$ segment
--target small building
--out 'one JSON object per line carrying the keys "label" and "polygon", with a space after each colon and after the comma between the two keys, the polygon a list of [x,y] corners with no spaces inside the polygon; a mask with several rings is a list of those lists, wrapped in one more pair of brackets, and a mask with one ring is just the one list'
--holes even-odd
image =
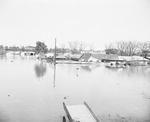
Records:
{"label": "small building", "polygon": [[98,54],[84,53],[81,57],[79,61],[86,62],[116,62],[114,63],[119,62],[125,62],[125,60],[120,59],[119,60],[118,55],[114,54]]}
{"label": "small building", "polygon": [[88,58],[88,62],[101,62],[101,60],[100,60],[92,55],[91,55],[89,59]]}
{"label": "small building", "polygon": [[101,55],[101,61],[104,62],[114,61],[119,60],[118,55],[114,54],[105,54]]}
{"label": "small building", "polygon": [[35,49],[35,47],[33,46],[26,46],[25,49],[27,51],[34,51]]}
{"label": "small building", "polygon": [[128,65],[145,65],[149,64],[150,60],[149,62],[149,59],[139,56],[119,56],[119,59],[123,59],[126,60]]}
{"label": "small building", "polygon": [[54,53],[49,53],[51,52],[45,54],[47,58],[53,58],[54,57]]}
{"label": "small building", "polygon": [[67,60],[69,59],[65,56],[61,55],[57,56],[56,55],[56,60]]}
{"label": "small building", "polygon": [[119,58],[120,59],[128,61],[135,60],[149,60],[147,58],[140,56],[118,56]]}

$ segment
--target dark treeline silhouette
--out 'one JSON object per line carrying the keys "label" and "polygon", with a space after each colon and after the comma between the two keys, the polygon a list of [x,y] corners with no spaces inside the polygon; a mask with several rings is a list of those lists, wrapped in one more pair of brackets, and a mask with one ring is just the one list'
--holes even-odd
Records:
{"label": "dark treeline silhouette", "polygon": [[[36,52],[36,54],[42,53],[53,52],[55,51],[55,48],[49,48],[48,50],[48,46],[45,43],[41,41],[37,41],[35,44],[35,46],[19,46],[21,47],[17,46],[3,46],[2,44],[0,49],[2,49],[6,51],[32,51]],[[77,54],[82,52],[80,51],[83,51],[88,48],[92,50],[93,50],[93,45],[91,45],[93,44],[89,45],[81,41],[68,41],[67,45],[66,43],[65,45],[64,43],[59,46],[57,44],[56,49],[57,53],[65,53],[70,52],[68,53]]]}
{"label": "dark treeline silhouette", "polygon": [[[34,47],[32,46],[25,46],[27,47],[23,46],[19,47],[20,46],[5,46],[1,45],[0,48],[0,49],[4,49],[6,51],[35,51]],[[32,48],[31,49],[31,47],[32,47]]]}

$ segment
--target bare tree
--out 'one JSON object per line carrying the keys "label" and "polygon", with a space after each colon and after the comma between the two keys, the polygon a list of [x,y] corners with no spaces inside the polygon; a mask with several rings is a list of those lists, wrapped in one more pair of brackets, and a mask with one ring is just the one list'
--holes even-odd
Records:
{"label": "bare tree", "polygon": [[88,45],[88,47],[90,51],[93,50],[94,50],[94,45],[92,43]]}
{"label": "bare tree", "polygon": [[111,49],[115,48],[113,43],[108,43],[110,44],[105,44],[105,50],[110,49]]}
{"label": "bare tree", "polygon": [[124,41],[120,41],[116,43],[116,47],[118,50],[121,56],[122,55],[126,55],[126,51],[127,43]]}
{"label": "bare tree", "polygon": [[87,48],[87,44],[81,41],[79,44],[79,50],[80,52],[86,49]]}
{"label": "bare tree", "polygon": [[128,56],[131,56],[136,54],[138,50],[138,43],[137,42],[133,42],[129,41],[130,42],[127,42],[126,52]]}
{"label": "bare tree", "polygon": [[150,51],[150,42],[146,42],[142,43],[139,43],[139,50],[142,56],[143,55],[144,57],[148,57],[147,56]]}
{"label": "bare tree", "polygon": [[65,53],[66,46],[63,42],[61,45],[62,53]]}
{"label": "bare tree", "polygon": [[105,50],[106,54],[118,54],[118,48],[117,50],[113,43],[110,43],[105,45]]}
{"label": "bare tree", "polygon": [[71,41],[69,42],[68,43],[70,48],[73,54],[74,53],[79,53],[84,50],[86,49],[87,45],[87,44],[81,41],[82,42],[76,41]]}
{"label": "bare tree", "polygon": [[135,55],[138,49],[138,43],[137,42],[127,41],[129,42],[125,41],[121,41],[116,43],[116,47],[119,51],[120,55],[126,55],[130,56]]}
{"label": "bare tree", "polygon": [[78,53],[78,45],[79,45],[78,41],[69,41],[68,43],[71,50],[73,54],[76,53]]}

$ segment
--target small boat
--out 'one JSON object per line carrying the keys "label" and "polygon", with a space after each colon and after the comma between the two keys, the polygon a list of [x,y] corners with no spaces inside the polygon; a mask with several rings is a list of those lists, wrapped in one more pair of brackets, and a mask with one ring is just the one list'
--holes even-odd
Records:
{"label": "small boat", "polygon": [[[69,120],[69,122],[100,122],[100,121],[93,111],[91,109],[87,103],[85,101],[83,104],[79,105],[66,105],[64,102],[63,105],[64,109]],[[67,121],[66,120],[63,116],[63,122]]]}

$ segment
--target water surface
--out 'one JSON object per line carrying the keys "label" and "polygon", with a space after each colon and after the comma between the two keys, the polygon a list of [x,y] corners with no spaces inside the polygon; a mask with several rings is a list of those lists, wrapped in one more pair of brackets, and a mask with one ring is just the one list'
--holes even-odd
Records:
{"label": "water surface", "polygon": [[106,68],[103,64],[97,65],[66,64],[57,64],[55,68],[52,64],[46,62],[40,61],[33,57],[7,56],[3,57],[0,57],[0,122],[61,122],[62,118],[65,114],[63,109],[62,102],[66,102],[68,104],[80,104],[86,101],[92,109],[98,116],[103,122],[150,122],[150,66],[136,67],[128,67],[124,69],[116,69]]}

